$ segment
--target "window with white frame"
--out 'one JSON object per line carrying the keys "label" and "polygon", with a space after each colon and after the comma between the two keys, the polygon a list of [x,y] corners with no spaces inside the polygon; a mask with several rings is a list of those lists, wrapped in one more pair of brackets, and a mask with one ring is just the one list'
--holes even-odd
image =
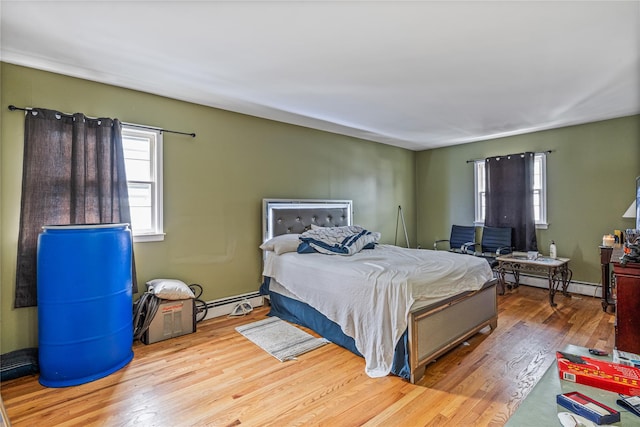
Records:
{"label": "window with white frame", "polygon": [[122,124],[122,135],[131,217],[131,225],[134,242],[164,240],[162,214],[163,210],[162,195],[162,134],[159,130],[139,128],[135,126]]}
{"label": "window with white frame", "polygon": [[[546,153],[536,153],[534,159],[533,196],[534,216],[537,228],[547,228],[547,222],[546,183]],[[483,225],[484,223],[486,209],[485,188],[485,160],[476,160],[474,163],[474,183],[475,205],[475,219],[474,221],[476,225]]]}

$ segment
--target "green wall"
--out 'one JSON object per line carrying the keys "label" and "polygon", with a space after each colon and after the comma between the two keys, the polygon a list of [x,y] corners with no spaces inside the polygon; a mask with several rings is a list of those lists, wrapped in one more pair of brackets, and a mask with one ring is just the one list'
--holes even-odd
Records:
{"label": "green wall", "polygon": [[472,225],[474,216],[474,189],[473,164],[467,160],[527,151],[539,152],[553,150],[547,157],[548,229],[537,229],[539,251],[548,255],[550,240],[556,241],[559,256],[571,258],[570,266],[575,280],[596,283],[602,281],[598,247],[604,234],[612,233],[614,229],[635,228],[634,220],[621,218],[633,199],[635,192],[635,177],[640,176],[640,115],[628,117],[450,147],[419,152],[416,159],[417,179],[416,183],[417,201],[418,241],[424,247],[430,248],[436,239],[447,238],[452,224]]}
{"label": "green wall", "polygon": [[604,233],[635,226],[633,221],[620,218],[634,196],[634,178],[640,174],[640,115],[416,153],[411,151],[344,136],[233,113],[130,90],[8,64],[0,63],[0,165],[0,268],[0,353],[37,345],[37,309],[31,308],[13,309],[16,249],[18,233],[23,141],[23,114],[7,111],[8,104],[56,109],[65,112],[82,112],[90,116],[116,117],[124,121],[198,133],[195,139],[168,133],[164,134],[164,211],[165,241],[134,244],[140,285],[151,278],[170,277],[204,285],[203,299],[210,300],[256,291],[260,282],[261,202],[262,198],[326,198],[354,200],[354,222],[382,232],[385,244],[394,242],[398,204],[403,208],[411,242],[429,249],[435,239],[448,237],[451,224],[471,224],[473,220],[473,166],[466,160],[524,151],[554,150],[547,159],[549,229],[538,231],[539,248],[546,254],[550,239],[557,242],[559,256],[570,257],[575,280],[599,283],[600,267],[597,247]]}
{"label": "green wall", "polygon": [[19,219],[24,121],[22,112],[8,112],[7,105],[51,108],[65,112],[82,112],[91,117],[116,117],[124,121],[197,133],[196,139],[164,133],[164,226],[167,238],[162,242],[136,243],[134,248],[139,281],[143,290],[145,280],[162,277],[177,278],[189,283],[200,283],[204,288],[203,299],[210,300],[256,291],[261,278],[261,202],[263,198],[288,198],[351,199],[354,203],[354,222],[381,232],[384,243],[393,243],[398,205],[402,205],[411,241],[415,243],[415,152],[344,136],[247,116],[84,80],[2,63],[1,68],[1,215],[1,297],[0,353],[37,345],[37,310],[33,308],[13,309],[16,253]]}

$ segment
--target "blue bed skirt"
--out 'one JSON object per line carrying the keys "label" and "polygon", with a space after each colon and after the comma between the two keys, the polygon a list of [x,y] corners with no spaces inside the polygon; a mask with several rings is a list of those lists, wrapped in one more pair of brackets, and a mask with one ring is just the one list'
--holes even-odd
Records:
{"label": "blue bed skirt", "polygon": [[[309,328],[328,340],[349,350],[357,355],[362,356],[355,346],[354,339],[344,334],[339,326],[309,305],[303,302],[290,298],[269,290],[270,277],[266,277],[260,289],[260,293],[269,297],[271,308],[268,316],[276,316],[284,320]],[[409,366],[408,337],[407,331],[405,331],[396,346],[391,373],[402,378],[409,379],[411,371]]]}

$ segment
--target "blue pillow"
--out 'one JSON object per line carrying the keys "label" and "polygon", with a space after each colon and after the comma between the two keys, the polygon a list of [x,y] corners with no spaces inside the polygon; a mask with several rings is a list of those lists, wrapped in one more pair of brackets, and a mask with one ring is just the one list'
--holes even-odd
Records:
{"label": "blue pillow", "polygon": [[[297,249],[297,253],[303,254],[308,253],[313,253],[317,252],[308,242],[304,241],[299,244],[299,245]],[[376,245],[376,243],[372,242],[364,246],[363,249],[375,249]]]}

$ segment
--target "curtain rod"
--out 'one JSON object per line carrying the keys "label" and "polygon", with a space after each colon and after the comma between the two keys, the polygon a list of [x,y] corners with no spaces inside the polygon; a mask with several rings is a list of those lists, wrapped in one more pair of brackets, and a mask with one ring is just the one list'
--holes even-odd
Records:
{"label": "curtain rod", "polygon": [[[503,155],[495,156],[491,156],[494,157],[504,157],[521,155],[527,153],[525,152],[521,152],[523,153],[518,153]],[[533,154],[548,154],[553,152],[553,150],[545,150],[547,151],[540,152],[536,152]],[[482,158],[480,159],[475,159],[467,160],[466,163],[473,163],[477,161],[483,160],[487,160]]]}
{"label": "curtain rod", "polygon": [[[185,135],[193,137],[197,137],[195,133],[190,133],[184,132],[165,129],[154,127],[135,124],[124,122],[122,124],[133,127],[158,131],[162,133],[165,132],[178,134]],[[10,111],[14,111],[18,110],[23,111],[31,111],[34,109],[30,107],[23,108],[14,106],[15,105],[9,105],[8,108]],[[72,117],[73,115],[66,113],[59,113],[68,117]]]}

